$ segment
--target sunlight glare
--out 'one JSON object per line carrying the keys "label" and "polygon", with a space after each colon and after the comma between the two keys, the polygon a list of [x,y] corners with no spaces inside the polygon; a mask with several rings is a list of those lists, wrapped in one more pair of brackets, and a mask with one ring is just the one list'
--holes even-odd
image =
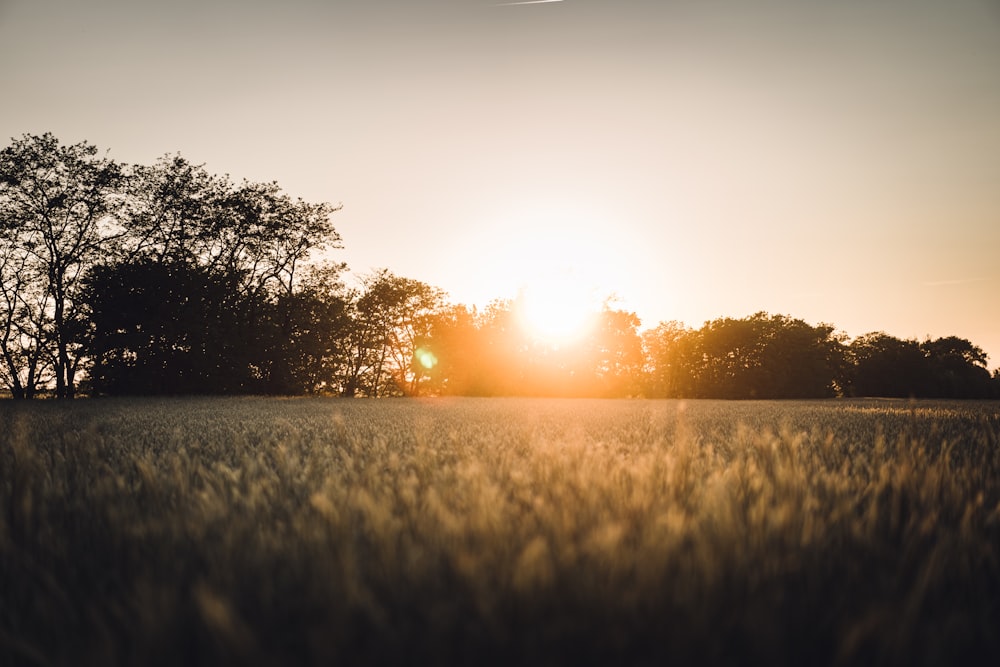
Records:
{"label": "sunlight glare", "polygon": [[521,324],[529,334],[546,342],[557,345],[573,341],[585,336],[594,324],[599,310],[599,304],[592,291],[569,275],[560,275],[542,279],[538,279],[521,289],[518,301],[518,313]]}

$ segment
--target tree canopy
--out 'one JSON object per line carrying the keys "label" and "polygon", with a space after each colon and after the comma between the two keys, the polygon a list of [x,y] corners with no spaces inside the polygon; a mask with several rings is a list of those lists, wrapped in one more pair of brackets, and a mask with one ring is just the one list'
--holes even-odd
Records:
{"label": "tree canopy", "polygon": [[583,335],[556,342],[536,336],[522,324],[523,296],[494,302],[481,310],[450,302],[445,291],[382,268],[349,285],[345,265],[330,261],[328,252],[342,247],[331,217],[340,207],[292,198],[275,183],[234,182],[178,155],[167,155],[152,165],[120,165],[86,142],[66,146],[49,134],[16,138],[0,154],[0,380],[13,397],[136,394],[324,394],[346,396],[447,395],[624,396],[757,399],[876,395],[980,398],[1000,396],[1000,371],[989,374],[985,352],[968,340],[951,336],[926,341],[902,340],[880,331],[851,339],[828,324],[813,325],[789,316],[764,313],[713,320],[696,329],[665,321],[643,332],[638,316],[607,302],[593,314]]}

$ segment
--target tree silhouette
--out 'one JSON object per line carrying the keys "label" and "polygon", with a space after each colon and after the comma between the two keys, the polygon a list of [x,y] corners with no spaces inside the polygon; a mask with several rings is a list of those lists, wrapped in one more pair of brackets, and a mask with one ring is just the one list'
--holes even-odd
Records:
{"label": "tree silhouette", "polygon": [[444,305],[444,292],[417,280],[401,277],[383,269],[367,276],[363,281],[363,288],[352,297],[350,314],[353,323],[347,335],[349,352],[343,382],[343,396],[363,395],[374,396],[419,394],[421,380],[427,376],[427,369],[415,361],[415,355],[421,345],[429,340],[435,315]]}
{"label": "tree silhouette", "polygon": [[0,241],[7,249],[14,248],[20,253],[15,261],[39,282],[32,287],[44,300],[45,318],[36,318],[36,324],[44,325],[44,330],[21,328],[21,335],[38,334],[34,345],[48,348],[54,371],[57,397],[66,398],[74,395],[82,348],[77,334],[85,327],[79,307],[79,290],[83,276],[93,263],[114,253],[124,232],[114,224],[115,216],[122,208],[121,188],[123,176],[121,167],[110,159],[97,157],[97,148],[85,142],[63,147],[51,133],[40,136],[25,135],[0,152]]}
{"label": "tree silhouette", "polygon": [[644,382],[644,394],[651,397],[671,397],[692,396],[694,390],[692,373],[695,362],[693,358],[696,341],[694,332],[677,321],[662,322],[655,328],[645,331],[642,335],[645,365]]}
{"label": "tree silhouette", "polygon": [[607,397],[624,396],[634,396],[641,393],[641,381],[644,362],[642,351],[642,339],[639,335],[640,320],[636,314],[621,310],[612,309],[606,306],[598,316],[597,325],[590,336],[591,346],[590,353],[594,363],[594,394]]}
{"label": "tree silhouette", "polygon": [[270,309],[269,323],[270,341],[264,358],[259,362],[267,394],[340,394],[342,390],[340,382],[342,369],[346,366],[349,351],[347,345],[353,324],[350,315],[350,304],[339,277],[343,267],[339,265],[325,265],[310,268],[294,293],[279,293]]}
{"label": "tree silhouette", "polygon": [[4,307],[0,327],[0,351],[3,361],[0,371],[0,377],[14,399],[32,399],[42,385],[50,380],[51,358],[47,344],[51,330],[51,323],[47,314],[48,295],[44,288],[46,282],[43,276],[38,275],[39,264],[34,261],[30,251],[6,239],[0,243],[0,298]]}
{"label": "tree silhouette", "polygon": [[131,233],[126,240],[126,260],[142,257],[163,262],[209,265],[218,232],[215,221],[224,198],[232,186],[227,179],[212,175],[201,165],[194,165],[179,155],[163,157],[151,166],[135,165],[132,170],[127,188],[129,206],[125,215]]}
{"label": "tree silhouette", "polygon": [[130,257],[150,257],[160,261],[192,262],[215,273],[240,277],[238,291],[263,295],[269,291],[294,292],[297,272],[313,252],[341,247],[340,238],[329,218],[338,208],[325,203],[311,204],[284,194],[277,183],[233,183],[226,177],[211,176],[201,165],[193,165],[180,156],[166,156],[151,167],[135,166],[129,192],[129,207],[123,220],[129,231],[127,242]]}
{"label": "tree silhouette", "polygon": [[856,396],[908,397],[924,394],[928,372],[925,356],[916,341],[899,339],[882,332],[874,332],[857,337],[851,344],[849,350],[853,361],[848,386],[850,393]]}
{"label": "tree silhouette", "polygon": [[986,355],[981,349],[964,339],[952,336],[919,342],[915,340],[903,340],[881,332],[874,332],[859,337],[851,343],[849,350],[853,362],[849,368],[847,392],[856,396],[967,398],[986,398],[992,394],[990,375],[986,367]]}
{"label": "tree silhouette", "polygon": [[645,334],[644,342],[647,356],[648,389],[651,395],[716,398],[791,398],[824,397],[835,395],[844,362],[842,338],[830,325],[812,326],[800,320],[781,315],[773,316],[762,312],[743,319],[723,318],[706,322],[700,330],[689,330],[676,323],[665,323]]}
{"label": "tree silhouette", "polygon": [[761,312],[748,317],[712,319],[696,330],[671,321],[641,333],[637,315],[606,306],[578,336],[557,342],[532,335],[518,318],[521,299],[495,301],[481,311],[450,302],[439,288],[383,270],[366,275],[357,289],[347,289],[340,278],[346,266],[316,261],[320,251],[342,247],[330,217],[340,207],[308,203],[284,194],[276,183],[235,183],[177,155],[166,155],[151,166],[116,164],[87,142],[63,146],[52,134],[16,138],[0,154],[0,380],[15,398],[30,398],[51,390],[59,398],[73,398],[82,378],[94,393],[205,393],[338,394],[346,397],[432,394],[753,398],[803,398],[853,395],[976,398],[1000,396],[1000,371],[990,375],[984,350],[955,335],[921,342],[874,332],[849,342],[829,324],[812,325],[792,317]]}
{"label": "tree silhouette", "polygon": [[992,395],[990,374],[986,367],[987,357],[983,350],[967,340],[953,336],[949,336],[923,342],[920,347],[928,359],[931,379],[926,395],[930,397],[969,398],[986,398]]}
{"label": "tree silhouette", "polygon": [[263,310],[262,305],[249,303],[253,296],[240,294],[235,276],[226,276],[189,263],[141,261],[93,267],[87,282],[86,297],[92,329],[89,351],[92,362],[89,374],[93,392],[122,395],[247,393],[261,390],[260,378],[254,373],[255,364],[262,356],[265,334],[260,321],[247,314]]}

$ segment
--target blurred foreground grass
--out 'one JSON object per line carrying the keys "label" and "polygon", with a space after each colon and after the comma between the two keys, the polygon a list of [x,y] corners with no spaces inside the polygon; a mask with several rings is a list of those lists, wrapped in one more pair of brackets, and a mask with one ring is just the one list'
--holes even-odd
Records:
{"label": "blurred foreground grass", "polygon": [[769,402],[542,400],[288,400],[246,398],[3,403],[0,410],[0,665],[225,664],[999,664],[1000,636],[1000,403],[884,401]]}

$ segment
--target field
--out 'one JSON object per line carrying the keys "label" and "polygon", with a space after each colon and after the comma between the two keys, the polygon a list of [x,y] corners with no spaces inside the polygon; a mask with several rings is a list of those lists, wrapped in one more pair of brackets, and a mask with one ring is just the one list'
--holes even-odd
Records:
{"label": "field", "polygon": [[914,402],[879,400],[790,402],[536,400],[355,400],[241,398],[0,403],[0,665],[297,664],[586,665],[639,664],[1000,664],[1000,405],[996,402]]}

